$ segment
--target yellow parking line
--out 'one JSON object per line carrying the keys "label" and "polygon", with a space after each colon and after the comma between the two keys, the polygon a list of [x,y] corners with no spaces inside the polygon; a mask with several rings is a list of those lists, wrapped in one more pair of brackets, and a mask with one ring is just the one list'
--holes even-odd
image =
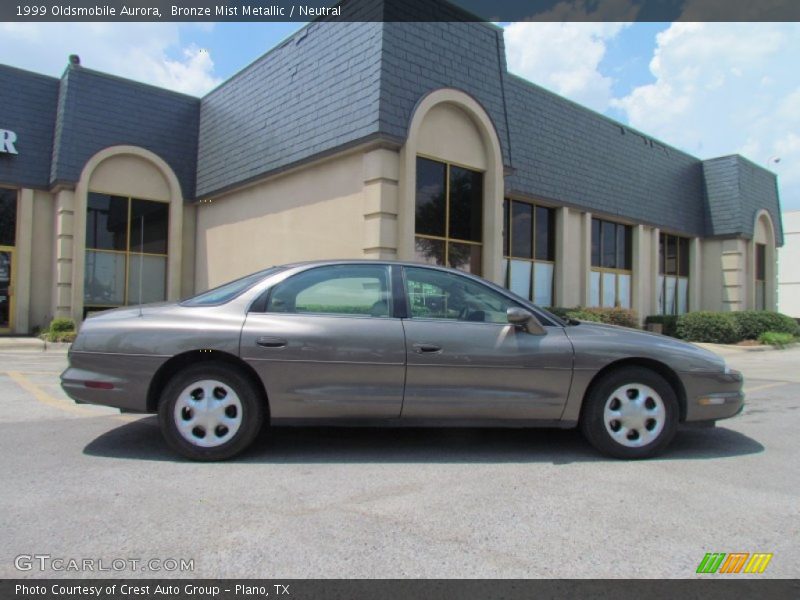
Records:
{"label": "yellow parking line", "polygon": [[[15,371],[7,371],[6,375],[16,383],[20,387],[29,393],[39,402],[50,407],[83,416],[105,416],[89,409],[60,400],[47,393],[47,392],[27,378],[23,373]],[[131,417],[120,415],[112,415],[114,418],[129,421]]]}
{"label": "yellow parking line", "polygon": [[751,392],[787,385],[791,382],[776,382],[774,383],[766,384],[758,386],[751,388],[745,388],[745,393],[753,393]]}

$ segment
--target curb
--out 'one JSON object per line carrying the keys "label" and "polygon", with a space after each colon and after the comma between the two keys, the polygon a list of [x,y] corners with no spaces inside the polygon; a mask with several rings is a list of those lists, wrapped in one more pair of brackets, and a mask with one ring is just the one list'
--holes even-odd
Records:
{"label": "curb", "polygon": [[50,352],[67,353],[71,343],[47,342],[37,337],[7,337],[5,338],[0,338],[0,352],[5,351]]}
{"label": "curb", "polygon": [[770,345],[747,346],[743,346],[723,344],[701,343],[694,342],[694,345],[717,352],[755,352],[778,351],[794,347],[797,344],[794,344],[781,348],[774,347]]}

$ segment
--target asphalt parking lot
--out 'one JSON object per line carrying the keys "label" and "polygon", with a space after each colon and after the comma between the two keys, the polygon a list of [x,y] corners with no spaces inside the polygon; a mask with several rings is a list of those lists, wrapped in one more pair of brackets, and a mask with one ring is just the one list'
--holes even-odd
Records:
{"label": "asphalt parking lot", "polygon": [[[0,497],[0,577],[159,576],[325,578],[642,577],[690,578],[706,552],[766,552],[774,555],[764,574],[729,577],[798,577],[800,573],[800,434],[800,347],[782,351],[730,351],[727,362],[746,373],[747,405],[743,414],[712,429],[680,431],[668,453],[654,461],[622,462],[599,457],[576,431],[292,429],[267,432],[241,459],[219,464],[195,464],[172,455],[161,438],[154,417],[124,416],[111,409],[75,405],[59,390],[58,375],[67,362],[63,352],[0,349],[0,453],[2,457]],[[103,561],[104,567],[125,566],[110,573],[39,570],[42,559],[18,560],[20,556],[46,555],[53,559]],[[166,571],[169,559],[193,561],[193,571]]]}

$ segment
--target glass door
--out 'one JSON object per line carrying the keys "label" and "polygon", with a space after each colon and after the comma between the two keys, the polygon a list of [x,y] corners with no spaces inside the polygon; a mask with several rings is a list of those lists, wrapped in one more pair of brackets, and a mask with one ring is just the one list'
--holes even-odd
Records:
{"label": "glass door", "polygon": [[14,257],[13,248],[10,247],[0,246],[0,334],[6,334],[10,333],[13,326],[13,277]]}

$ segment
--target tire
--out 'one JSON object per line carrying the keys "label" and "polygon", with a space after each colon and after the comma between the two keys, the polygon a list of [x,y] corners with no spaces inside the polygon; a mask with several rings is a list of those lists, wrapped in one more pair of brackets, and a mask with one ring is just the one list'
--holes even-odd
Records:
{"label": "tire", "polygon": [[171,378],[162,393],[159,404],[159,423],[163,435],[170,447],[180,454],[192,460],[213,461],[228,459],[245,450],[259,434],[264,420],[265,404],[259,391],[247,377],[238,370],[219,362],[204,362],[184,369]]}
{"label": "tire", "polygon": [[630,366],[617,369],[604,376],[592,386],[585,400],[580,421],[581,430],[588,441],[603,454],[620,459],[640,459],[652,457],[663,451],[672,440],[677,430],[679,415],[679,408],[676,393],[667,381],[657,373],[647,368]]}

